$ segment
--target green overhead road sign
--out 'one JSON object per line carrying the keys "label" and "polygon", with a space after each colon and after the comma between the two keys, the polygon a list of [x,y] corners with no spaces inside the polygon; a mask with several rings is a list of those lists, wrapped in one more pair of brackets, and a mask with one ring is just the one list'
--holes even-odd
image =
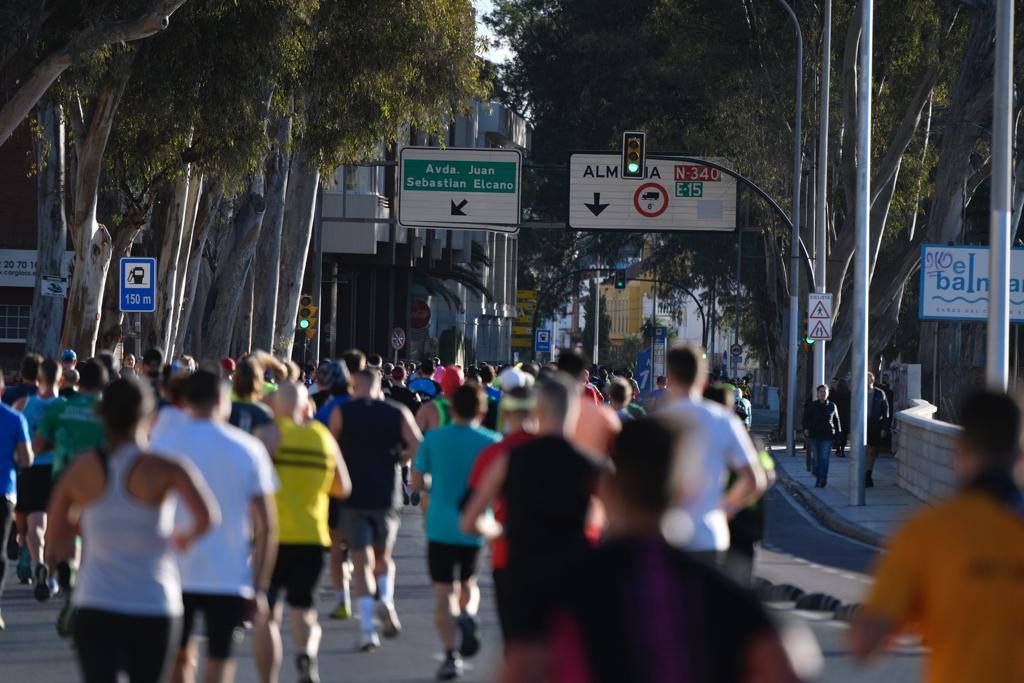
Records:
{"label": "green overhead road sign", "polygon": [[400,151],[399,173],[398,221],[401,226],[492,230],[506,232],[516,232],[520,219],[520,177],[522,161],[521,153],[514,149],[483,149],[406,147]]}

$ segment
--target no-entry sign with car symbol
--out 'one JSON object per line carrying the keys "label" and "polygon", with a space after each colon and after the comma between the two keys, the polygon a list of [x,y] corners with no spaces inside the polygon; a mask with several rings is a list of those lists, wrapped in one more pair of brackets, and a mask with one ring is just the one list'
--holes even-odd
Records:
{"label": "no-entry sign with car symbol", "polygon": [[649,218],[655,218],[667,211],[669,200],[666,188],[657,183],[649,182],[641,185],[635,189],[633,200],[636,211],[643,216]]}
{"label": "no-entry sign with car symbol", "polygon": [[396,351],[403,349],[406,343],[406,334],[402,327],[395,327],[392,333],[391,340],[391,347]]}

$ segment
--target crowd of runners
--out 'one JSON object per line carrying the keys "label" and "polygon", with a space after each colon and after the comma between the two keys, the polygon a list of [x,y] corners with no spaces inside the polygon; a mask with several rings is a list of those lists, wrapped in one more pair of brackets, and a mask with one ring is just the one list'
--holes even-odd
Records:
{"label": "crowd of runners", "polygon": [[[555,363],[463,367],[434,360],[392,364],[354,349],[309,371],[260,351],[207,368],[151,348],[139,359],[103,353],[82,362],[68,349],[55,360],[27,355],[0,408],[0,539],[38,601],[62,600],[57,631],[72,638],[84,681],[113,681],[124,671],[131,681],[195,681],[199,656],[205,656],[205,681],[233,681],[237,646],[249,631],[261,681],[277,681],[282,665],[282,625],[287,611],[298,681],[319,682],[320,617],[357,621],[356,649],[371,653],[402,634],[393,555],[404,510],[421,510],[428,548],[424,559],[435,594],[434,623],[444,656],[436,678],[455,680],[481,648],[479,581],[487,552],[503,641],[502,681],[798,681],[777,626],[749,590],[755,545],[763,529],[760,498],[773,480],[773,460],[748,435],[752,411],[739,386],[710,382],[701,350],[682,344],[667,353],[667,376],[657,378],[656,390],[642,397],[632,375],[591,367],[577,350],[564,350]],[[878,646],[911,612],[880,603],[888,620],[865,621],[857,633],[865,653]],[[325,568],[337,602],[320,607],[315,597]],[[196,621],[201,614],[206,635],[204,652],[196,646]]]}

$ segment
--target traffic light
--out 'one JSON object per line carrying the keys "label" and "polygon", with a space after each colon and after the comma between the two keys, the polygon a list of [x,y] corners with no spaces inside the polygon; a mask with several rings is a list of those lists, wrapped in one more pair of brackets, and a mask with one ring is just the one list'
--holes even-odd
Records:
{"label": "traffic light", "polygon": [[622,146],[622,179],[643,179],[645,172],[645,144],[646,134],[642,132],[631,131],[623,133]]}
{"label": "traffic light", "polygon": [[807,350],[815,343],[815,339],[810,336],[809,327],[809,317],[805,314],[803,318],[802,328],[803,332],[802,341],[802,347]]}
{"label": "traffic light", "polygon": [[318,308],[314,305],[313,296],[305,294],[300,297],[298,314],[297,315],[297,330],[305,332],[307,339],[311,339],[315,335],[318,319]]}
{"label": "traffic light", "polygon": [[627,281],[625,271],[619,270],[614,273],[614,289],[625,289]]}

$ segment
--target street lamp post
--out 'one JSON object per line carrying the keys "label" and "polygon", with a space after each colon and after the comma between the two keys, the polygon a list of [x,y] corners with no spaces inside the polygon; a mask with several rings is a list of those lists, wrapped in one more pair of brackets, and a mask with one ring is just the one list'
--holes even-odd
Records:
{"label": "street lamp post", "polygon": [[992,174],[990,200],[990,296],[987,329],[986,384],[992,389],[1005,390],[1008,382],[1009,358],[1008,350],[1010,313],[1009,308],[1011,218],[1012,212],[1011,195],[1012,114],[1013,80],[1013,0],[997,0],[996,16],[993,114]]}
{"label": "street lamp post", "polygon": [[795,412],[796,408],[799,311],[800,209],[801,165],[802,159],[801,146],[802,94],[803,64],[803,41],[799,21],[791,6],[784,0],[777,0],[787,13],[793,26],[796,42],[795,106],[793,164],[793,179],[791,223],[790,294],[788,356],[786,404],[786,436],[787,456],[795,456]]}
{"label": "street lamp post", "polygon": [[852,438],[851,447],[849,497],[850,505],[865,505],[865,495],[867,400],[869,265],[868,240],[870,225],[871,131],[873,12],[873,0],[862,0],[860,59],[858,94],[857,170],[856,177],[854,276],[852,310],[854,330],[851,351],[852,396],[851,405]]}
{"label": "street lamp post", "polygon": [[[829,125],[831,33],[831,0],[825,0],[822,55],[821,107],[819,129],[819,151],[817,163],[817,186],[815,244],[815,276],[816,292],[826,293],[827,241],[827,173]],[[826,371],[825,340],[820,340],[814,344],[813,372],[815,386],[826,383]]]}

